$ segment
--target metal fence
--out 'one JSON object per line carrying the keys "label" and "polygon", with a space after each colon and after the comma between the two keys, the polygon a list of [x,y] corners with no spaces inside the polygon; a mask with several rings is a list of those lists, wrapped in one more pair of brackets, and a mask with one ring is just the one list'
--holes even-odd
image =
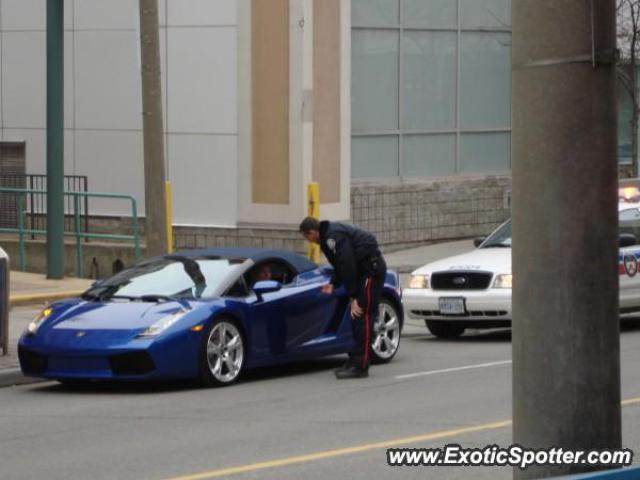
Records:
{"label": "metal fence", "polygon": [[[133,196],[120,194],[91,192],[64,192],[65,198],[71,198],[73,223],[70,229],[65,228],[64,236],[74,236],[76,249],[76,274],[79,278],[84,276],[83,265],[83,256],[81,240],[90,238],[102,240],[122,240],[133,241],[135,259],[140,259],[140,240],[137,211],[137,202]],[[123,200],[130,204],[133,231],[132,235],[124,235],[93,233],[83,231],[80,213],[82,203],[89,198],[118,199]],[[26,267],[25,235],[36,235],[45,236],[47,233],[46,229],[37,229],[26,227],[23,222],[27,212],[25,207],[26,199],[31,195],[41,195],[46,196],[46,190],[40,190],[0,187],[0,194],[12,194],[16,197],[17,219],[17,227],[0,227],[0,233],[19,234],[19,269],[24,272]]]}
{"label": "metal fence", "polygon": [[[33,230],[46,230],[46,195],[36,192],[47,190],[47,174],[0,174],[0,187],[22,189],[28,189],[32,191],[26,198],[26,217],[28,221],[28,227]],[[9,228],[17,228],[18,224],[17,211],[17,198],[15,194],[9,193],[0,193],[0,227]],[[88,192],[88,176],[72,175],[64,175],[64,192]],[[73,230],[75,221],[74,199],[70,196],[66,196],[64,209],[65,215],[65,230]],[[89,233],[89,198],[85,196],[81,201],[79,214],[84,225],[84,232]],[[32,233],[31,238],[36,238]]]}

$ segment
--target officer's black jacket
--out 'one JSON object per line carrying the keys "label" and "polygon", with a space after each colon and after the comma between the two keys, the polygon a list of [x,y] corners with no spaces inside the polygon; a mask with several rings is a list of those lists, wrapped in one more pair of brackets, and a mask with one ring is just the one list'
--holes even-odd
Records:
{"label": "officer's black jacket", "polygon": [[360,280],[366,273],[366,263],[370,259],[381,255],[375,237],[370,233],[352,226],[336,222],[322,221],[319,228],[321,249],[328,260],[334,268],[334,272],[331,282],[334,286],[343,285],[350,297],[355,298],[358,294]]}

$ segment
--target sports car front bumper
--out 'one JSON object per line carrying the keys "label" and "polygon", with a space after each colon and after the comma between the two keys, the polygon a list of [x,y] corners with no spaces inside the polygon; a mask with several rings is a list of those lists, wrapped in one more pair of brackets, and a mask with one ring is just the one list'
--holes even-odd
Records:
{"label": "sports car front bumper", "polygon": [[149,380],[177,378],[195,378],[198,374],[197,348],[193,348],[199,343],[195,332],[181,333],[164,338],[148,339],[135,339],[125,344],[107,346],[102,341],[100,345],[89,342],[76,345],[45,342],[37,336],[23,336],[18,345],[18,352],[21,368],[24,375],[52,379],[139,380]]}

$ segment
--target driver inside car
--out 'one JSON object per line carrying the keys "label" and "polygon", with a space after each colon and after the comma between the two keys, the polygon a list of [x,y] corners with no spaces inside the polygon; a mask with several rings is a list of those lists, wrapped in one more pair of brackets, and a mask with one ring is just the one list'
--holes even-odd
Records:
{"label": "driver inside car", "polygon": [[270,266],[267,264],[263,264],[253,271],[251,275],[251,288],[258,282],[272,279],[272,274]]}

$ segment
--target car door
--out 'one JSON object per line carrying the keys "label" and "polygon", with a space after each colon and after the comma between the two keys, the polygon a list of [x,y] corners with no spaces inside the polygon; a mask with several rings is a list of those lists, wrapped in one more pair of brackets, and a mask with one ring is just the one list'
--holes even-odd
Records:
{"label": "car door", "polygon": [[267,351],[274,356],[303,354],[307,352],[316,352],[325,348],[331,348],[335,342],[340,321],[344,315],[347,299],[343,289],[339,289],[330,296],[321,292],[321,287],[330,281],[330,271],[318,269],[296,276],[292,268],[284,262],[270,260],[256,265],[245,276],[250,289],[258,278],[264,278],[266,271],[270,272],[270,279],[282,283],[282,287],[279,291],[263,295],[263,300],[252,304],[252,324],[256,334],[256,346],[263,353]]}
{"label": "car door", "polygon": [[287,342],[287,348],[290,353],[297,354],[303,354],[309,352],[317,352],[334,347],[338,339],[338,329],[346,307],[347,300],[342,288],[330,295],[324,294],[320,289],[330,281],[330,272],[320,268],[302,274],[296,277],[295,281],[285,287],[288,292],[288,297],[286,310]]}
{"label": "car door", "polygon": [[257,359],[264,359],[283,356],[288,353],[287,346],[287,336],[286,315],[288,300],[288,293],[282,288],[277,291],[263,294],[259,299],[253,290],[253,286],[259,281],[266,280],[280,281],[284,278],[271,278],[268,264],[261,262],[252,267],[244,276],[243,281],[248,295],[246,300],[249,305],[250,327],[252,343],[252,349]]}

